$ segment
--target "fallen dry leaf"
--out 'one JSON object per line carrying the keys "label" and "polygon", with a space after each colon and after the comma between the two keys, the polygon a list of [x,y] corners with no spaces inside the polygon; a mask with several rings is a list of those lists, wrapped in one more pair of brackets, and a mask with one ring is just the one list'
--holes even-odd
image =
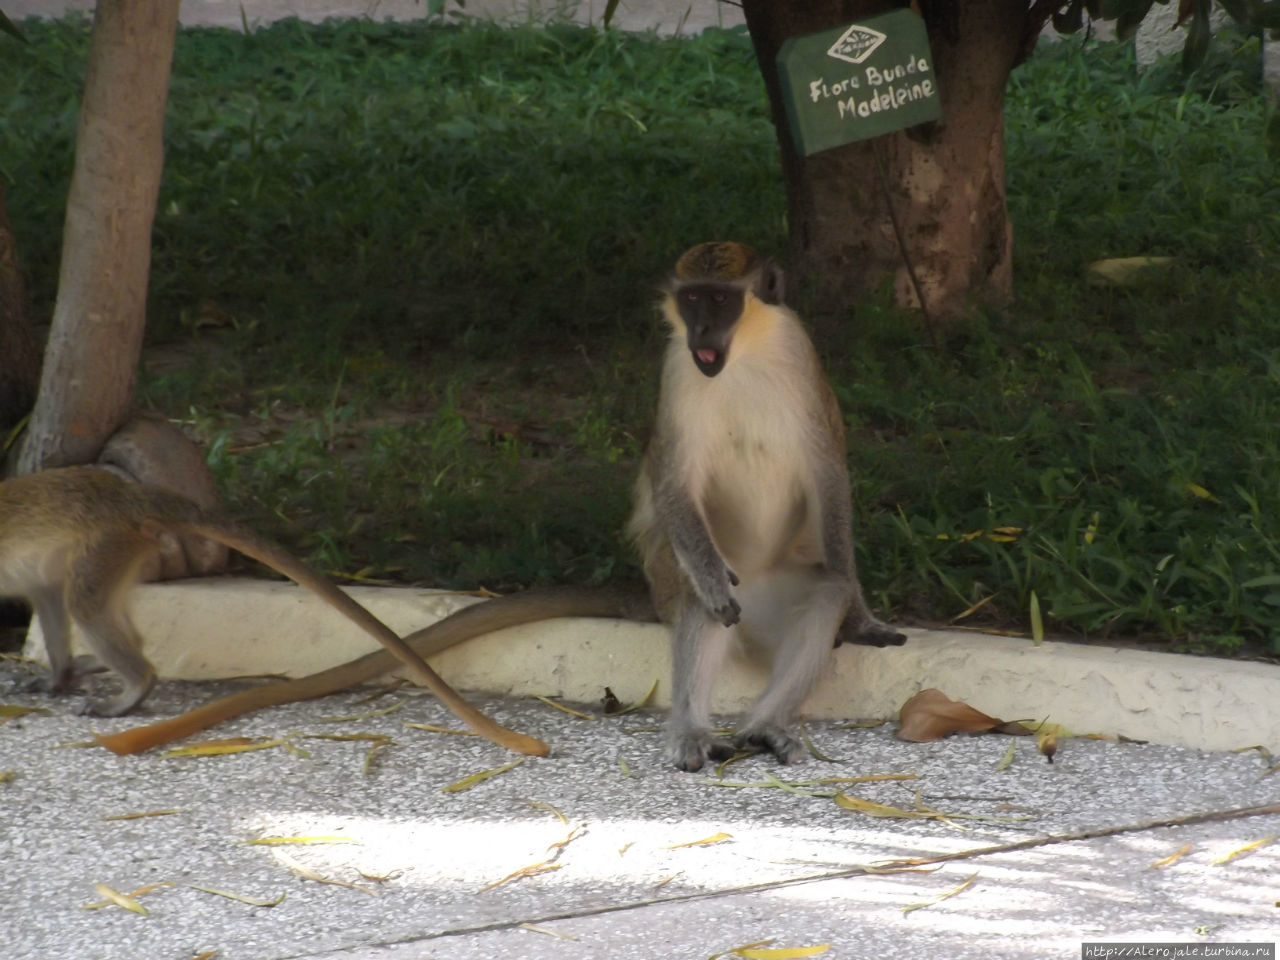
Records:
{"label": "fallen dry leaf", "polygon": [[244,841],[245,845],[264,845],[268,846],[291,845],[314,845],[337,844],[349,844],[358,842],[349,837],[337,836],[284,836],[282,837],[267,837]]}
{"label": "fallen dry leaf", "polygon": [[561,869],[562,865],[549,861],[542,861],[516,870],[499,880],[493,882],[480,889],[477,893],[483,893],[502,885],[515,880],[541,875]]}
{"label": "fallen dry leaf", "polygon": [[158,810],[107,816],[101,818],[104,822],[123,821],[163,816],[178,814],[180,811],[176,809],[165,809],[163,810]]}
{"label": "fallen dry leaf", "polygon": [[975,872],[959,885],[951,890],[925,901],[907,905],[901,909],[904,915],[914,911],[934,905],[955,896],[972,885],[978,876],[978,872]]}
{"label": "fallen dry leaf", "polygon": [[567,825],[567,818],[559,809],[552,805],[544,802],[532,800],[525,801],[531,806],[548,811],[559,819],[563,824]]}
{"label": "fallen dry leaf", "polygon": [[402,721],[403,725],[410,728],[433,732],[464,736],[481,736],[477,731],[466,729],[447,728],[431,724],[406,721]]}
{"label": "fallen dry leaf", "polygon": [[143,916],[149,915],[149,911],[136,900],[133,896],[122,893],[102,883],[94,883],[94,889],[111,903]]}
{"label": "fallen dry leaf", "polygon": [[994,731],[1021,735],[1027,731],[1019,724],[1006,722],[983,713],[965,703],[953,700],[936,688],[928,688],[917,693],[904,703],[900,711],[899,727],[895,734],[898,739],[913,742],[925,742],[940,739],[956,732],[974,733]]}
{"label": "fallen dry leaf", "polygon": [[594,720],[598,718],[590,714],[570,708],[547,697],[541,696],[534,696],[535,699],[563,712],[581,719],[590,720]]}
{"label": "fallen dry leaf", "polygon": [[288,738],[239,737],[207,741],[183,747],[174,748],[162,754],[161,758],[227,755],[279,747],[289,743]]}
{"label": "fallen dry leaf", "polygon": [[666,848],[671,850],[697,846],[706,846],[720,843],[732,839],[732,835],[726,832],[719,832],[706,838],[674,844]]}
{"label": "fallen dry leaf", "polygon": [[1279,838],[1280,835],[1272,835],[1250,843],[1214,860],[1209,862],[1213,865],[1219,865],[1227,863],[1270,844]]}
{"label": "fallen dry leaf", "polygon": [[777,948],[766,946],[737,948],[732,954],[747,960],[797,960],[822,954],[828,951],[831,947],[830,943],[801,947]]}
{"label": "fallen dry leaf", "polygon": [[457,793],[465,791],[485,781],[515,768],[524,763],[524,757],[496,768],[491,768],[471,775],[442,788],[441,792]]}
{"label": "fallen dry leaf", "polygon": [[0,724],[6,723],[10,720],[32,714],[40,714],[49,715],[52,711],[46,708],[33,706],[5,705],[0,705]]}
{"label": "fallen dry leaf", "polygon": [[1147,869],[1160,869],[1169,866],[1175,863],[1192,850],[1192,843],[1186,843],[1171,855],[1156,861],[1149,865]]}
{"label": "fallen dry leaf", "polygon": [[284,892],[276,898],[271,900],[264,900],[241,895],[219,889],[193,884],[187,884],[189,888],[252,906],[259,907],[273,907],[283,902],[287,896]]}
{"label": "fallen dry leaf", "polygon": [[361,713],[317,718],[316,722],[325,723],[336,723],[357,721],[385,716],[402,708],[409,700],[402,699],[387,707]]}
{"label": "fallen dry leaf", "polygon": [[549,936],[560,939],[572,941],[578,941],[576,937],[533,923],[526,922],[519,925],[519,929],[525,930]]}
{"label": "fallen dry leaf", "polygon": [[[159,889],[175,886],[171,881],[161,881],[141,887],[127,894],[117,894],[131,900],[135,900],[139,897]],[[122,905],[115,897],[82,905],[80,909],[95,910],[114,905]],[[95,887],[102,886],[95,883]]]}

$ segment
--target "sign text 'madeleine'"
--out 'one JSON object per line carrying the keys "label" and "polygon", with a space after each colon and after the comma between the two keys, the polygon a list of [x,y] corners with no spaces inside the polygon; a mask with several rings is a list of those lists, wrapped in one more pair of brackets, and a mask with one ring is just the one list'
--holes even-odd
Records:
{"label": "sign text 'madeleine'", "polygon": [[857,73],[829,82],[824,76],[809,81],[809,99],[815,104],[835,97],[839,116],[857,116],[865,118],[872,114],[899,108],[906,104],[933,97],[936,92],[932,78],[924,75],[931,73],[928,61],[923,57],[916,57],[888,68],[866,67],[860,77]]}

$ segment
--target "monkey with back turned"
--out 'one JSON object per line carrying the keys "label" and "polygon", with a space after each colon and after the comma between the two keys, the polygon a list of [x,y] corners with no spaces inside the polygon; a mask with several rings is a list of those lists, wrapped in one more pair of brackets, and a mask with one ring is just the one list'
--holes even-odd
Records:
{"label": "monkey with back turned", "polygon": [[124,715],[144,699],[156,681],[153,667],[141,652],[141,640],[126,610],[126,598],[144,564],[152,561],[163,539],[185,533],[204,537],[237,550],[287,576],[312,591],[375,638],[463,720],[485,736],[521,752],[545,755],[547,745],[500,726],[466,703],[390,629],[334,585],[283,550],[178,495],[161,488],[131,483],[95,467],[69,467],[18,477],[0,483],[0,596],[20,596],[29,600],[40,620],[51,668],[53,692],[65,692],[75,683],[77,666],[70,657],[70,622],[77,623],[97,660],[120,677],[124,689],[114,698],[89,703],[91,712],[107,716]]}

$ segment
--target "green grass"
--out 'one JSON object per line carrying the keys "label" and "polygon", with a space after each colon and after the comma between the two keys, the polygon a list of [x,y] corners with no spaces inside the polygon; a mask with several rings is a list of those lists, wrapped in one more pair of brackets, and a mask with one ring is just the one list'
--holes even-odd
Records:
{"label": "green grass", "polygon": [[[638,575],[620,530],[654,398],[660,338],[651,292],[674,254],[700,239],[733,236],[772,250],[785,250],[784,206],[774,137],[748,38],[730,30],[675,41],[579,29],[280,24],[247,36],[220,30],[180,34],[169,110],[167,158],[156,229],[143,400],[194,424],[234,512],[328,568],[349,574],[462,587],[601,581]],[[1227,39],[1188,83],[1167,63],[1139,73],[1126,46],[1047,45],[1016,72],[1008,94],[1008,188],[1015,229],[1017,302],[1005,312],[977,312],[935,353],[912,320],[874,296],[822,344],[850,427],[861,576],[875,606],[901,616],[941,622],[986,599],[969,621],[1025,628],[1033,594],[1054,630],[1095,639],[1137,634],[1208,652],[1280,651],[1280,455],[1273,425],[1279,420],[1280,180],[1263,144],[1267,113],[1255,73],[1256,43]],[[87,32],[69,21],[25,26],[31,45],[5,44],[0,62],[0,162],[37,320],[50,316]],[[1088,287],[1082,267],[1097,258],[1171,254],[1177,267],[1134,289]]]}

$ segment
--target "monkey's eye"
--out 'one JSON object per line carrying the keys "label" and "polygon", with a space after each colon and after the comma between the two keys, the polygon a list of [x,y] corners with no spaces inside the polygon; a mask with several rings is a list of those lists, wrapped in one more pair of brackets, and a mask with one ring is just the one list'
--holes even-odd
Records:
{"label": "monkey's eye", "polygon": [[719,305],[725,303],[727,298],[725,293],[717,291],[712,296],[713,302]]}
{"label": "monkey's eye", "polygon": [[684,296],[686,302],[693,303],[698,300],[698,294],[693,291],[685,291]]}

